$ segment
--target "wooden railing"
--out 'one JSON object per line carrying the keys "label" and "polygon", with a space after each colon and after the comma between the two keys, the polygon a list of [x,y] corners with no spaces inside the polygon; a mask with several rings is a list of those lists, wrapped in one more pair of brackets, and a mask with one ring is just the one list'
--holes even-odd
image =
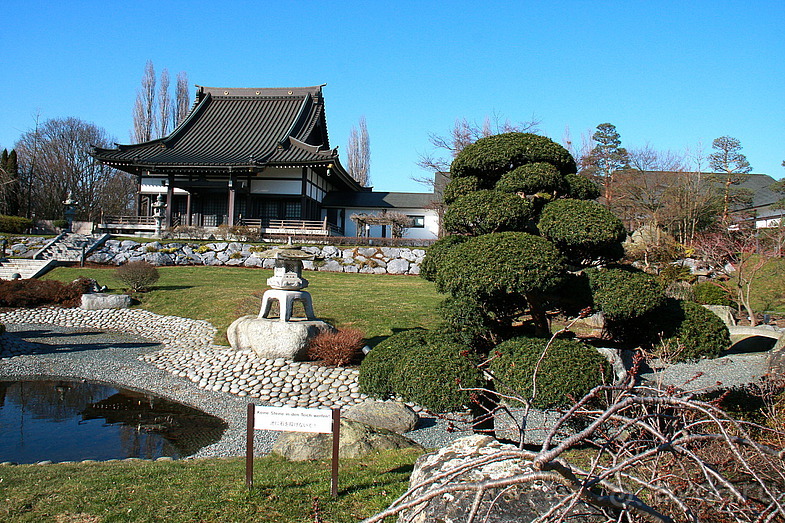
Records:
{"label": "wooden railing", "polygon": [[155,225],[155,219],[151,216],[104,216],[101,220],[103,224],[136,225]]}

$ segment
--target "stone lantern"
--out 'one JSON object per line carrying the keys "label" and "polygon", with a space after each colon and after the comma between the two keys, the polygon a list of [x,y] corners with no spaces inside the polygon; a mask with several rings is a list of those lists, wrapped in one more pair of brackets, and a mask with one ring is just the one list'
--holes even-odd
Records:
{"label": "stone lantern", "polygon": [[[238,350],[251,349],[260,357],[271,359],[282,358],[295,360],[303,358],[310,338],[325,330],[333,330],[333,327],[317,318],[314,312],[312,298],[309,292],[302,290],[308,286],[308,281],[302,277],[303,260],[314,260],[313,255],[289,244],[255,254],[259,258],[275,260],[274,275],[266,280],[270,288],[263,294],[261,308],[258,316],[243,316],[232,323],[227,331],[227,337],[232,347]],[[302,302],[306,318],[293,317],[293,306],[296,301]],[[280,313],[278,318],[270,318],[273,302],[278,301]]]}
{"label": "stone lantern", "polygon": [[165,219],[165,215],[166,203],[164,202],[163,195],[159,194],[156,199],[156,200],[152,205],[153,213],[153,217],[155,221],[155,236],[160,239],[163,229],[163,224]]}
{"label": "stone lantern", "polygon": [[64,206],[64,216],[67,223],[67,232],[73,232],[72,226],[74,219],[78,202],[74,200],[73,195],[70,190],[65,201],[61,202]]}

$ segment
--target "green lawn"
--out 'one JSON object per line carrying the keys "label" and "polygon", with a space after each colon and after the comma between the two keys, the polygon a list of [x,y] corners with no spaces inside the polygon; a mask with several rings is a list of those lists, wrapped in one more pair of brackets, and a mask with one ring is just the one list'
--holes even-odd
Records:
{"label": "green lawn", "polygon": [[330,461],[290,462],[276,455],[255,459],[254,489],[250,494],[245,485],[244,458],[185,460],[169,462],[127,462],[75,464],[0,466],[0,521],[25,522],[46,521],[76,523],[115,521],[219,522],[248,521],[291,523],[316,521],[314,514],[315,499],[322,520],[329,523],[354,522],[380,511],[406,490],[411,467],[420,452],[412,450],[386,452],[366,458],[341,461],[339,473],[339,497],[330,498]]}
{"label": "green lawn", "polygon": [[[372,343],[398,330],[418,327],[433,327],[439,319],[435,309],[442,299],[436,292],[433,284],[415,276],[374,275],[306,271],[303,276],[311,282],[308,290],[313,295],[316,316],[339,327],[353,327],[361,329]],[[252,297],[252,293],[267,290],[266,279],[272,275],[271,270],[238,267],[186,266],[182,267],[159,267],[160,279],[150,292],[135,295],[142,302],[138,306],[156,313],[208,320],[219,329],[218,341],[225,344],[225,329],[241,314],[258,314],[260,302]],[[121,286],[113,277],[114,268],[73,268],[61,267],[49,272],[44,278],[70,282],[80,276],[90,277],[114,290]]]}

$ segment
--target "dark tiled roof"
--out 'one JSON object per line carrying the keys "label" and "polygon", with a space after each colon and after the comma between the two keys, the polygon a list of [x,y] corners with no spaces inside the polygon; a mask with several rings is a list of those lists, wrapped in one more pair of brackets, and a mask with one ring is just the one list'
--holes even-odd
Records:
{"label": "dark tiled roof", "polygon": [[114,149],[94,148],[94,156],[101,161],[132,173],[148,170],[223,169],[234,167],[260,168],[266,165],[309,165],[334,163],[334,169],[346,174],[339,162],[337,150],[330,149],[321,86],[294,88],[216,88],[200,86],[194,107],[185,120],[167,137],[135,145],[119,145]]}
{"label": "dark tiled roof", "polygon": [[329,192],[325,197],[322,203],[322,207],[365,208],[429,208],[438,198],[432,193],[379,192],[367,191],[348,193],[350,192]]}

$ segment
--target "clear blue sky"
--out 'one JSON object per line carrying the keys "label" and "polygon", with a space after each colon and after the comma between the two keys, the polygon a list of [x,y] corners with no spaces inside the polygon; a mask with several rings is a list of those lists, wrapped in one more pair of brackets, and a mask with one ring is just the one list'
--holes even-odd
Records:
{"label": "clear blue sky", "polygon": [[498,114],[515,121],[538,118],[542,132],[561,143],[567,126],[575,141],[604,121],[615,124],[626,147],[650,146],[678,151],[701,144],[708,150],[713,139],[724,134],[739,138],[754,171],[782,178],[785,155],[785,1],[768,1],[494,1],[414,2],[330,1],[118,2],[9,0],[2,6],[0,147],[11,147],[22,132],[32,127],[36,113],[43,119],[74,116],[101,126],[120,143],[128,143],[133,102],[147,59],[152,60],[157,70],[187,71],[191,84],[238,87],[306,86],[324,83],[331,145],[345,152],[348,133],[362,115],[367,118],[372,154],[371,177],[377,190],[423,191],[411,177],[427,175],[415,165],[421,153],[429,151],[428,133],[447,134],[458,117],[481,122],[486,115]]}

